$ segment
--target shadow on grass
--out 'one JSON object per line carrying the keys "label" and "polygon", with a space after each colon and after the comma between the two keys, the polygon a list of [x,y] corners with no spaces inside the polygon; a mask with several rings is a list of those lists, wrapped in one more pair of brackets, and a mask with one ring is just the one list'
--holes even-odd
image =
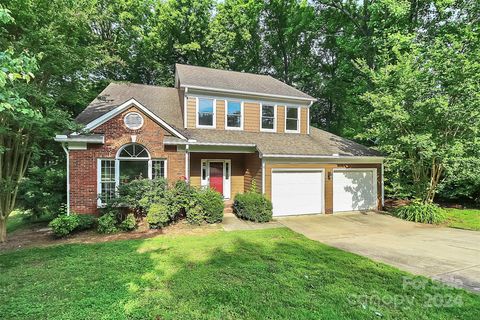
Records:
{"label": "shadow on grass", "polygon": [[[4,298],[0,307],[1,319],[28,319],[37,318],[60,319],[315,319],[334,319],[395,318],[428,319],[475,318],[480,312],[480,297],[462,291],[435,287],[432,282],[420,277],[414,278],[426,281],[423,288],[403,288],[403,272],[358,256],[311,241],[287,229],[270,229],[260,231],[220,232],[202,236],[159,237],[154,239],[121,241],[90,245],[66,245],[41,249],[28,249],[0,255],[0,287]],[[428,295],[461,296],[462,305],[449,307],[426,307]],[[411,304],[393,302],[394,297],[413,298]],[[388,300],[378,302],[377,296]]]}

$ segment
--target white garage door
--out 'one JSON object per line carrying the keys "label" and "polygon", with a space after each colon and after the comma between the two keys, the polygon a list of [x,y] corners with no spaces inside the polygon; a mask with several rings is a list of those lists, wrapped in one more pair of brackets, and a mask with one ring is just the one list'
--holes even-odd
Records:
{"label": "white garage door", "polygon": [[377,197],[376,170],[335,170],[333,174],[333,211],[335,212],[361,210],[377,209]]}
{"label": "white garage door", "polygon": [[324,180],[322,171],[272,171],[272,194],[273,216],[293,215],[323,213],[323,182]]}

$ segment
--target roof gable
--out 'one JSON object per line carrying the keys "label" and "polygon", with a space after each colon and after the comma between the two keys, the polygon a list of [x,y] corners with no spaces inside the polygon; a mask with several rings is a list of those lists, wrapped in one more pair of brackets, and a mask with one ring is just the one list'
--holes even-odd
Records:
{"label": "roof gable", "polygon": [[177,85],[184,87],[224,92],[239,93],[261,96],[285,98],[295,99],[309,101],[315,101],[316,99],[307,94],[272,77],[267,75],[263,75],[241,72],[230,71],[203,67],[186,65],[180,64],[176,64]]}
{"label": "roof gable", "polygon": [[183,128],[183,117],[179,90],[175,88],[169,88],[156,86],[127,83],[110,83],[76,118],[77,122],[85,125],[104,115],[130,99],[134,99],[149,110],[154,114],[178,130]]}
{"label": "roof gable", "polygon": [[126,101],[122,104],[105,113],[99,117],[90,122],[86,124],[85,128],[88,132],[92,130],[103,124],[109,120],[113,118],[125,110],[134,106],[136,107],[155,121],[169,132],[178,138],[183,139],[187,139],[184,135],[155,114],[133,98]]}

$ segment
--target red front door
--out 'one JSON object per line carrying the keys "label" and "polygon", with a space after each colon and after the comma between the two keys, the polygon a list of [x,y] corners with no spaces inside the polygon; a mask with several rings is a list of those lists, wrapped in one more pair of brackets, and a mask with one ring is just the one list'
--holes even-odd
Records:
{"label": "red front door", "polygon": [[223,163],[217,162],[211,162],[210,165],[210,187],[218,192],[223,195]]}

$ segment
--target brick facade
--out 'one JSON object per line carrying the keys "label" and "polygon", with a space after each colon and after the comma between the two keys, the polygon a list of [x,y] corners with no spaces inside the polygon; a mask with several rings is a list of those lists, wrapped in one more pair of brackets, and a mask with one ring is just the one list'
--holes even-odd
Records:
{"label": "brick facade", "polygon": [[[136,142],[145,146],[150,153],[152,159],[157,158],[167,159],[167,177],[170,181],[184,178],[185,174],[185,153],[177,151],[176,146],[166,146],[163,144],[164,136],[171,134],[146,115],[136,108],[131,107],[93,130],[93,133],[105,134],[105,144],[101,145],[87,144],[87,150],[70,150],[70,206],[72,211],[78,213],[98,213],[97,204],[97,159],[115,159],[118,150],[123,146],[132,142],[132,136],[136,136]],[[132,111],[140,112],[144,118],[144,125],[139,130],[131,130],[126,127],[123,120],[125,114]]]}

